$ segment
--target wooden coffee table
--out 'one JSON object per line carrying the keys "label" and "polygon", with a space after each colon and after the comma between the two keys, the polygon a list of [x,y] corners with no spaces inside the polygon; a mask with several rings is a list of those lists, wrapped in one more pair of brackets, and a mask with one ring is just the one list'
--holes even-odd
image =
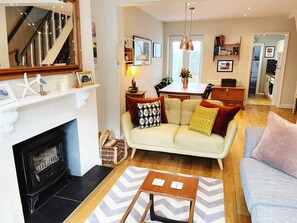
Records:
{"label": "wooden coffee table", "polygon": [[[159,195],[176,198],[183,199],[190,201],[190,206],[189,217],[188,222],[192,223],[193,221],[194,211],[197,192],[198,184],[198,179],[196,178],[180,176],[173,174],[164,173],[160,172],[150,171],[139,189],[136,194],[122,218],[120,222],[124,223],[129,214],[138,198],[141,193],[144,192],[149,193],[150,200],[139,222],[143,222],[144,219],[149,209],[150,209],[150,214],[151,220],[161,221],[167,223],[179,223],[182,221],[178,221],[162,217],[155,214],[154,209],[154,195]],[[163,186],[157,186],[152,184],[155,178],[165,180]],[[183,183],[182,189],[176,189],[171,187],[173,181]]]}

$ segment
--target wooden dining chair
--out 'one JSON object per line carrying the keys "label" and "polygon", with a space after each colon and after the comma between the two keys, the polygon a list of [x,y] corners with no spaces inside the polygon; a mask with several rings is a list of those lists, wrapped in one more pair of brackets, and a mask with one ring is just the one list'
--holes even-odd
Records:
{"label": "wooden dining chair", "polygon": [[208,99],[209,96],[213,89],[214,85],[212,84],[208,84],[202,96],[203,99]]}

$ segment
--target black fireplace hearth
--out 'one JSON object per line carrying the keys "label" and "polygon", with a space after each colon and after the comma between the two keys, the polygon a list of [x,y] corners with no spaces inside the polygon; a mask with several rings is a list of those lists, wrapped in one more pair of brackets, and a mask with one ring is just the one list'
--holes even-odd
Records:
{"label": "black fireplace hearth", "polygon": [[54,129],[36,136],[13,146],[13,150],[14,154],[20,193],[25,217],[31,214],[35,211],[35,205],[41,193],[53,185],[62,178],[66,179],[68,175],[68,171],[66,167],[65,152],[64,144],[65,138],[65,134],[63,130]]}

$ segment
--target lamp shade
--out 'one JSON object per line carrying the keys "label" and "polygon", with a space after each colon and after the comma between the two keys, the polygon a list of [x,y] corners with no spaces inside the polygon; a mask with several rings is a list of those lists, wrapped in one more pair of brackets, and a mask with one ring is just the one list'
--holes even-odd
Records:
{"label": "lamp shade", "polygon": [[149,61],[149,59],[147,55],[142,52],[141,53],[139,56],[137,56],[136,60],[141,61]]}
{"label": "lamp shade", "polygon": [[138,76],[139,74],[139,68],[135,66],[130,66],[129,68],[128,66],[127,74],[132,77],[133,77],[133,78]]}
{"label": "lamp shade", "polygon": [[188,41],[187,37],[188,36],[184,35],[181,41],[180,45],[180,49],[186,50],[187,49]]}
{"label": "lamp shade", "polygon": [[187,48],[188,51],[193,51],[194,49],[193,43],[191,39],[188,41]]}

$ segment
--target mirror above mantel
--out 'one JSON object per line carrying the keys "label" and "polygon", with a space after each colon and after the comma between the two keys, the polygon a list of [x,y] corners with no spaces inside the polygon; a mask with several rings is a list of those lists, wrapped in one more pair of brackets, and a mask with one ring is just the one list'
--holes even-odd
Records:
{"label": "mirror above mantel", "polygon": [[5,80],[22,78],[26,71],[29,77],[39,73],[43,75],[63,74],[81,70],[81,50],[80,31],[79,8],[79,0],[70,0],[66,1],[52,0],[8,0],[6,1],[1,1],[0,8],[0,20],[1,26],[7,29],[0,36],[0,43],[1,47],[0,56],[0,81]]}

